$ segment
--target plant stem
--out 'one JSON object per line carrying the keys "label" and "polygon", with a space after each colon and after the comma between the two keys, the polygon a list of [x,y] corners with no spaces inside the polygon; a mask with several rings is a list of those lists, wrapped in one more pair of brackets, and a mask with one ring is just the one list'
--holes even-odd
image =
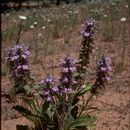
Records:
{"label": "plant stem", "polygon": [[[41,129],[44,130],[41,120],[41,118],[38,113],[38,116],[39,120],[38,120],[41,126]],[[40,109],[40,107],[38,101],[36,99],[36,103],[39,109]],[[37,112],[37,111],[36,110],[36,112]]]}
{"label": "plant stem", "polygon": [[93,98],[93,94],[92,92],[84,106],[82,108],[78,116],[81,116],[82,113],[85,109],[89,103],[92,98]]}
{"label": "plant stem", "polygon": [[[63,128],[61,130],[64,128],[64,122],[62,118],[61,119],[62,112],[61,115],[58,113],[57,109],[55,109],[55,112],[58,118],[61,125],[59,126]],[[53,98],[52,99],[52,105],[55,106],[55,102]]]}
{"label": "plant stem", "polygon": [[19,25],[18,36],[17,34],[16,44],[19,44],[20,36],[22,29],[22,25],[23,21],[22,19]]}
{"label": "plant stem", "polygon": [[122,39],[123,45],[122,56],[122,60],[124,64],[125,51],[126,46],[125,37],[125,23],[123,23],[123,32]]}
{"label": "plant stem", "polygon": [[51,61],[52,65],[52,75],[54,78],[54,65],[53,60]]}

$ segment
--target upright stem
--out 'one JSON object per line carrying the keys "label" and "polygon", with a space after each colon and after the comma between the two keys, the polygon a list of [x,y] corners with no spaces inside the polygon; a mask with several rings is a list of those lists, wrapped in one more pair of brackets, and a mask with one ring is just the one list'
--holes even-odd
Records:
{"label": "upright stem", "polygon": [[54,64],[52,59],[51,63],[52,61],[52,67],[51,65],[52,69],[52,75],[54,78]]}
{"label": "upright stem", "polygon": [[82,108],[78,116],[80,117],[82,113],[86,108],[90,101],[93,97],[93,93],[92,92],[84,106]]}
{"label": "upright stem", "polygon": [[[38,117],[38,121],[40,125],[42,130],[44,130],[41,120],[41,118],[34,107],[31,105],[30,104],[30,108],[35,112],[35,115],[36,113]],[[36,104],[40,110],[39,104],[37,100],[35,100],[36,102]]]}
{"label": "upright stem", "polygon": [[123,23],[123,32],[122,39],[123,45],[122,56],[122,60],[124,64],[125,51],[126,46],[125,37],[125,23]]}
{"label": "upright stem", "polygon": [[22,19],[19,25],[18,36],[17,34],[16,44],[19,44],[20,36],[22,29],[22,25],[23,21]]}
{"label": "upright stem", "polygon": [[[62,118],[61,119],[62,112],[60,115],[59,113],[56,108],[55,111],[55,112],[58,118],[59,124],[60,122],[60,127],[63,127],[60,129],[60,128],[58,129],[63,130],[61,129],[64,128],[64,122]],[[52,105],[55,106],[55,102],[53,98],[52,99]]]}

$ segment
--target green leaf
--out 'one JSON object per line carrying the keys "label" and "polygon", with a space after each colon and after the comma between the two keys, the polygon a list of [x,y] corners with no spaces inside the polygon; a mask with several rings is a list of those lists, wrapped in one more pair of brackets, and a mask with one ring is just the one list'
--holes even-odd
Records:
{"label": "green leaf", "polygon": [[52,118],[54,114],[54,112],[52,112],[52,105],[50,103],[49,106],[46,112],[50,118]]}
{"label": "green leaf", "polygon": [[26,85],[23,87],[26,92],[29,93],[30,93],[31,89],[29,85]]}
{"label": "green leaf", "polygon": [[80,117],[74,121],[72,122],[71,127],[71,128],[75,128],[79,126],[91,126],[93,122],[93,118],[90,116],[82,116]]}
{"label": "green leaf", "polygon": [[69,116],[68,122],[65,124],[64,129],[65,130],[69,130],[73,121],[74,121],[74,118],[71,116]]}
{"label": "green leaf", "polygon": [[90,85],[85,85],[84,87],[80,89],[78,93],[75,95],[80,96],[86,93],[86,92],[91,90],[93,86],[92,84],[88,84]]}
{"label": "green leaf", "polygon": [[77,77],[81,75],[77,72],[75,72],[74,75],[74,77]]}
{"label": "green leaf", "polygon": [[28,97],[23,96],[21,97],[24,102],[29,105],[31,109],[36,110],[37,110],[37,106],[36,106],[33,98],[30,98]]}
{"label": "green leaf", "polygon": [[89,126],[93,126],[93,122],[95,121],[95,118],[88,115],[84,116],[82,116],[78,118],[75,120],[72,118],[69,120],[65,126],[65,130],[69,130],[79,127],[86,127],[87,128]]}
{"label": "green leaf", "polygon": [[33,89],[38,90],[42,87],[41,86],[37,84],[35,84],[34,86],[33,84]]}
{"label": "green leaf", "polygon": [[47,102],[45,101],[42,106],[42,112],[43,114],[46,110],[47,112],[47,110],[49,106],[49,102]]}
{"label": "green leaf", "polygon": [[20,113],[25,117],[34,123],[36,122],[37,118],[31,111],[26,108],[22,107],[24,106],[17,105],[12,108],[14,109]]}
{"label": "green leaf", "polygon": [[35,103],[34,104],[34,99],[27,97],[23,96],[21,97],[23,101],[27,103],[29,105],[34,105]]}
{"label": "green leaf", "polygon": [[84,60],[80,59],[76,62],[79,63],[80,63]]}

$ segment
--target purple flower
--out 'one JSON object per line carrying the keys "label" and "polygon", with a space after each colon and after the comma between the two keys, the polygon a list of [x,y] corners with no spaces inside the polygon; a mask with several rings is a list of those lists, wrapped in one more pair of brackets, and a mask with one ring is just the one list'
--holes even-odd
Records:
{"label": "purple flower", "polygon": [[42,80],[41,81],[40,83],[42,84],[46,83],[44,84],[54,84],[55,80],[52,76],[48,76],[46,77]]}
{"label": "purple flower", "polygon": [[23,69],[26,70],[30,69],[29,68],[28,65],[23,65]]}
{"label": "purple flower", "polygon": [[105,77],[106,80],[109,81],[112,79],[109,77]]}
{"label": "purple flower", "polygon": [[30,51],[26,50],[24,53],[28,56],[30,55]]}
{"label": "purple flower", "polygon": [[62,69],[62,73],[63,72],[67,73],[68,72],[68,68],[67,67],[63,67]]}
{"label": "purple flower", "polygon": [[26,59],[27,57],[27,55],[23,54],[22,53],[22,57]]}
{"label": "purple flower", "polygon": [[75,72],[76,71],[76,67],[70,67],[69,69],[71,72]]}
{"label": "purple flower", "polygon": [[40,85],[41,83],[41,94],[42,94],[44,99],[47,101],[50,101],[54,98],[52,97],[59,93],[59,89],[57,84],[56,86],[56,84],[57,79],[56,81],[52,76],[49,76],[45,77],[42,81],[41,79]]}
{"label": "purple flower", "polygon": [[61,77],[61,81],[63,84],[68,82],[68,78],[67,77],[63,77],[62,79]]}
{"label": "purple flower", "polygon": [[70,88],[68,88],[68,93],[72,93],[74,91]]}
{"label": "purple flower", "polygon": [[86,32],[82,35],[85,37],[89,37],[90,35],[91,34]]}
{"label": "purple flower", "polygon": [[43,95],[49,95],[50,91],[50,90],[46,88],[42,91],[43,93]]}
{"label": "purple flower", "polygon": [[41,84],[45,83],[45,80],[41,80],[40,83]]}
{"label": "purple flower", "polygon": [[112,67],[109,66],[107,67],[108,71],[112,71]]}
{"label": "purple flower", "polygon": [[87,68],[88,68],[89,61],[91,52],[92,52],[94,41],[93,35],[95,31],[95,20],[94,20],[92,18],[85,20],[83,23],[84,26],[85,24],[84,28],[85,29],[80,32],[81,36],[82,34],[83,39],[81,43],[81,47],[79,57],[78,61],[79,60],[78,64],[80,64],[78,67],[78,71],[80,75],[79,76],[80,79],[83,78],[81,74],[81,73],[83,74],[85,73]]}
{"label": "purple flower", "polygon": [[108,62],[108,58],[107,60],[103,55],[101,59],[99,62],[97,67],[97,71],[96,76],[97,76],[94,86],[95,86],[94,91],[95,89],[95,88],[99,88],[103,87],[104,89],[105,85],[105,81],[106,82],[110,80],[109,74],[109,70],[111,70],[111,67],[107,65],[109,64],[106,62]]}
{"label": "purple flower", "polygon": [[103,67],[101,67],[102,72],[103,71],[107,71],[107,68]]}
{"label": "purple flower", "polygon": [[53,87],[52,88],[53,92],[58,92],[59,90],[57,86]]}
{"label": "purple flower", "polygon": [[68,89],[66,88],[64,88],[63,92],[66,93],[68,93]]}
{"label": "purple flower", "polygon": [[68,54],[65,58],[65,61],[72,61],[73,60],[71,56],[69,55]]}
{"label": "purple flower", "polygon": [[107,62],[111,62],[111,58],[109,57],[105,57],[105,59]]}
{"label": "purple flower", "polygon": [[45,82],[48,83],[52,83],[53,81],[54,80],[50,77],[46,79]]}
{"label": "purple flower", "polygon": [[69,94],[73,92],[74,91],[70,88],[64,88],[63,93]]}
{"label": "purple flower", "polygon": [[64,83],[68,83],[68,81],[69,81],[67,77],[64,77],[62,81]]}
{"label": "purple flower", "polygon": [[51,102],[52,100],[52,98],[48,96],[46,99],[46,101],[50,102],[49,101]]}
{"label": "purple flower", "polygon": [[87,21],[87,25],[89,26],[90,24],[92,26],[94,23],[91,21]]}
{"label": "purple flower", "polygon": [[80,34],[83,35],[84,35],[85,31],[81,31]]}
{"label": "purple flower", "polygon": [[7,49],[7,56],[6,60],[8,68],[9,68],[9,72],[12,82],[13,80],[14,86],[19,86],[27,84],[28,80],[29,78],[30,80],[30,73],[28,63],[29,52],[28,47],[27,47],[23,44],[19,45],[21,44],[17,45],[14,46],[14,47]]}
{"label": "purple flower", "polygon": [[83,23],[87,26],[94,26],[96,22],[94,19],[90,18],[91,19],[88,19]]}
{"label": "purple flower", "polygon": [[71,62],[73,66],[74,64],[74,67],[77,62],[76,58],[75,60],[74,58]]}
{"label": "purple flower", "polygon": [[63,59],[65,60],[62,60],[61,68],[62,66],[61,73],[61,77],[59,81],[60,81],[60,85],[62,85],[60,87],[62,92],[65,93],[71,93],[71,91],[73,87],[77,82],[75,80],[74,73],[77,71],[76,66],[77,60],[75,60],[69,55],[68,55]]}
{"label": "purple flower", "polygon": [[17,68],[17,69],[21,69],[22,67],[20,64]]}
{"label": "purple flower", "polygon": [[19,56],[12,56],[14,57],[10,57],[12,61],[13,61],[19,58]]}

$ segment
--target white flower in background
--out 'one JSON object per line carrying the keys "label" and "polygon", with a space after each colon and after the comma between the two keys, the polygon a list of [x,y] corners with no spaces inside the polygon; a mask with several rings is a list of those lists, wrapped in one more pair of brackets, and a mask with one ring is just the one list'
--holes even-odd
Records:
{"label": "white flower in background", "polygon": [[34,25],[37,25],[37,22],[34,22]]}
{"label": "white flower in background", "polygon": [[126,8],[128,8],[128,5],[125,5]]}
{"label": "white flower in background", "polygon": [[9,16],[11,14],[7,13],[6,16]]}
{"label": "white flower in background", "polygon": [[34,28],[34,26],[30,26],[30,28]]}
{"label": "white flower in background", "polygon": [[112,5],[116,5],[116,3],[112,3]]}
{"label": "white flower in background", "polygon": [[73,12],[71,11],[67,12],[71,14]]}
{"label": "white flower in background", "polygon": [[64,27],[65,28],[67,28],[66,24]]}
{"label": "white flower in background", "polygon": [[28,18],[25,16],[19,16],[20,19],[25,20]]}
{"label": "white flower in background", "polygon": [[95,13],[100,13],[100,11],[99,10],[95,10]]}
{"label": "white flower in background", "polygon": [[126,19],[127,18],[123,17],[120,19],[122,22],[126,21]]}
{"label": "white flower in background", "polygon": [[108,15],[104,14],[104,17],[107,18],[107,16]]}
{"label": "white flower in background", "polygon": [[48,18],[48,22],[51,22],[50,18],[49,20]]}
{"label": "white flower in background", "polygon": [[42,26],[42,29],[45,29],[45,26]]}
{"label": "white flower in background", "polygon": [[43,35],[39,33],[38,35],[39,37]]}

